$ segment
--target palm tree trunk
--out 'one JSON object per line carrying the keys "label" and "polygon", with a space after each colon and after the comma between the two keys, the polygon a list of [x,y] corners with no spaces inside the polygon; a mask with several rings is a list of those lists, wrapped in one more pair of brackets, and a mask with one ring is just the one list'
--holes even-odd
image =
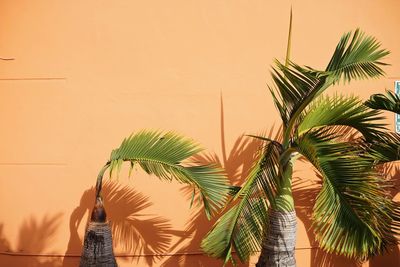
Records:
{"label": "palm tree trunk", "polygon": [[296,223],[296,214],[294,208],[294,203],[292,193],[292,185],[293,161],[292,157],[289,157],[287,162],[282,167],[280,183],[277,195],[275,201],[274,209],[270,210],[268,227],[264,234],[264,235],[261,253],[256,267],[296,267],[295,254],[296,232],[297,221]]}
{"label": "palm tree trunk", "polygon": [[109,223],[106,220],[106,215],[101,194],[102,185],[102,181],[104,173],[109,166],[108,162],[101,170],[97,178],[96,189],[95,204],[91,214],[91,218],[85,234],[83,249],[79,267],[115,267],[117,266],[113,250],[113,246],[111,230]]}
{"label": "palm tree trunk", "polygon": [[90,222],[86,231],[84,241],[83,252],[81,256],[80,267],[117,267],[115,257],[113,252],[113,248],[111,231],[110,227],[108,223],[104,223]]}
{"label": "palm tree trunk", "polygon": [[261,254],[260,255],[256,267],[296,267],[295,254],[296,232],[296,215],[295,211],[275,211],[271,210],[269,218],[269,225],[264,237]]}

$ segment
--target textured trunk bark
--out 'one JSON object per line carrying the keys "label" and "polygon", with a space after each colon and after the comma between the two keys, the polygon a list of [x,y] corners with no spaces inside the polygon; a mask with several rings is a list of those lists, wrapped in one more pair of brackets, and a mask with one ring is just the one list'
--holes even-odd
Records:
{"label": "textured trunk bark", "polygon": [[263,241],[261,254],[257,263],[256,267],[296,267],[295,254],[296,232],[296,215],[295,211],[270,211],[269,225]]}
{"label": "textured trunk bark", "polygon": [[111,230],[109,224],[107,223],[90,222],[86,231],[84,241],[83,251],[81,257],[80,263],[79,267],[117,267],[116,261],[114,256],[113,249]]}
{"label": "textured trunk bark", "polygon": [[83,249],[79,267],[117,267],[117,265],[113,251],[113,246],[111,230],[110,226],[107,222],[105,208],[104,210],[103,200],[101,196],[102,182],[103,176],[110,163],[108,162],[101,170],[98,176],[96,186],[96,196],[95,205],[92,211],[90,221],[85,233]]}

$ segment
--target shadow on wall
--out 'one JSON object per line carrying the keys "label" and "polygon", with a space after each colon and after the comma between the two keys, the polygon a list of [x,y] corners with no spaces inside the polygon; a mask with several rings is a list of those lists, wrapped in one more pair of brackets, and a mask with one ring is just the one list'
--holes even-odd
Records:
{"label": "shadow on wall", "polygon": [[0,251],[10,251],[10,244],[8,240],[4,237],[3,231],[4,225],[2,224],[0,224]]}
{"label": "shadow on wall", "polygon": [[[178,249],[177,253],[179,256],[172,257],[162,264],[163,267],[176,267],[191,266],[218,267],[222,266],[222,261],[205,256],[199,247],[203,238],[212,227],[216,220],[216,218],[208,220],[205,215],[202,207],[195,207],[192,213],[191,220],[187,223],[185,231],[190,237],[190,242]],[[253,155],[255,154],[255,150],[259,148],[259,141],[241,136],[236,141],[234,147],[229,155],[229,157],[223,160],[223,165],[219,158],[215,155],[209,156],[204,155],[195,157],[195,160],[202,163],[216,163],[224,166],[230,180],[231,184],[240,185],[244,180],[245,176],[253,161]],[[185,188],[183,191],[189,202],[191,198],[192,190],[191,188]],[[177,249],[185,240],[183,238],[174,245],[173,249]],[[244,264],[240,264],[237,266],[249,266]],[[189,258],[186,254],[190,254]],[[244,171],[241,171],[242,167]]]}
{"label": "shadow on wall", "polygon": [[[108,181],[103,185],[103,195],[108,218],[111,222],[114,247],[118,247],[122,254],[138,255],[134,257],[119,257],[118,261],[134,261],[135,257],[139,261],[141,255],[153,255],[155,256],[144,257],[148,266],[154,266],[155,263],[160,260],[162,254],[168,251],[173,236],[182,236],[181,232],[172,230],[172,227],[167,219],[161,217],[148,215],[142,212],[153,204],[147,198],[130,187],[120,185],[116,182]],[[80,224],[85,217],[85,226],[88,222],[88,216],[85,216],[92,210],[95,193],[94,187],[85,191],[81,198],[80,204],[72,213],[70,217],[70,237],[67,248],[66,255],[72,255],[81,254],[83,242],[78,233]],[[75,257],[64,257],[63,267],[77,266],[79,262],[79,258]]]}
{"label": "shadow on wall", "polygon": [[[259,140],[241,135],[235,142],[228,156],[225,146],[224,116],[223,101],[221,96],[221,112],[220,116],[222,160],[216,154],[210,155],[201,155],[195,157],[195,161],[205,164],[212,163],[216,163],[224,168],[229,178],[231,184],[236,185],[241,185],[244,181],[254,161],[256,152],[263,143]],[[190,235],[190,242],[180,247],[186,238],[182,238],[174,245],[172,249],[177,250],[177,256],[171,257],[160,266],[167,267],[202,266],[207,267],[218,267],[222,266],[222,261],[205,256],[200,248],[201,241],[211,228],[215,222],[216,218],[210,221],[206,217],[201,207],[195,207],[192,213],[191,220],[187,223],[185,231]],[[183,189],[184,194],[187,196],[188,202],[190,202],[192,191],[189,187]],[[240,267],[249,266],[248,264],[239,264]]]}
{"label": "shadow on wall", "polygon": [[[11,249],[9,241],[3,236],[3,225],[0,223],[0,251],[15,253],[17,256],[5,255],[0,255],[0,261],[3,266],[13,266],[36,267],[58,267],[62,265],[62,261],[60,257],[43,257],[35,256],[33,255],[48,254],[54,254],[54,252],[46,250],[48,246],[50,246],[55,236],[61,220],[62,213],[51,216],[47,215],[43,217],[41,221],[32,216],[28,219],[25,220],[20,228],[19,233],[17,246],[15,252]],[[18,256],[18,254],[27,255],[25,256]]]}
{"label": "shadow on wall", "polygon": [[[307,230],[307,235],[311,245],[310,254],[310,267],[336,267],[340,266],[353,267],[361,267],[362,263],[345,257],[331,254],[325,252],[319,248],[313,232],[311,219],[313,206],[321,185],[318,184],[312,187],[305,185],[298,177],[294,184],[293,192],[296,203],[296,212],[298,217],[302,222]],[[259,140],[242,136],[237,139],[228,157],[227,155],[225,145],[224,116],[223,102],[221,97],[221,131],[222,161],[217,155],[197,157],[197,161],[207,163],[216,162],[225,168],[232,185],[241,185],[244,181],[255,159],[254,157],[255,153],[263,144]],[[178,253],[184,253],[193,252],[201,254],[200,247],[201,240],[211,228],[215,221],[208,221],[204,215],[202,209],[196,209],[193,213],[192,219],[188,222],[186,230],[192,237],[191,242],[178,250]],[[221,261],[215,260],[199,255],[196,257],[187,257],[185,254],[180,256],[172,257],[163,264],[164,267],[187,266],[204,266],[217,267],[221,266]],[[369,267],[396,266],[400,266],[400,255],[398,247],[394,247],[389,253],[371,259],[369,263]],[[395,174],[391,179],[394,184],[390,193],[393,198],[400,190],[400,168],[397,168]],[[350,140],[356,139],[357,135],[353,132],[343,129],[343,138]],[[271,138],[279,135],[280,128],[276,134],[272,126],[267,136]],[[390,177],[389,173],[394,173],[388,166],[385,170],[387,177]],[[190,198],[191,192],[190,188],[183,191]],[[173,246],[179,247],[179,242]],[[243,264],[239,266],[250,266]]]}
{"label": "shadow on wall", "polygon": [[[143,217],[143,210],[152,205],[146,197],[129,187],[121,186],[116,183],[108,182],[103,185],[103,191],[108,217],[112,222],[112,227],[114,246],[121,248],[129,254],[141,255],[168,254],[168,258],[157,256],[145,257],[147,266],[179,267],[190,266],[218,267],[222,266],[222,261],[205,256],[200,248],[201,240],[211,228],[216,219],[209,221],[205,216],[202,207],[194,207],[191,219],[187,224],[184,231],[174,231],[167,219],[160,217]],[[221,133],[222,159],[215,155],[205,155],[197,156],[195,160],[202,163],[217,163],[224,167],[232,185],[242,185],[254,161],[256,152],[263,145],[260,140],[244,136],[238,137],[228,155],[225,146],[224,115],[223,102],[221,97]],[[311,187],[306,185],[297,177],[294,182],[294,188],[293,192],[296,203],[296,211],[298,218],[303,222],[312,247],[311,252],[310,267],[334,267],[338,266],[359,267],[361,263],[339,256],[328,254],[319,249],[311,225],[312,208],[321,184]],[[66,254],[75,254],[80,255],[82,248],[82,241],[79,236],[78,229],[84,219],[88,220],[88,214],[93,206],[94,194],[94,187],[82,194],[80,204],[72,213],[70,217],[70,238]],[[370,261],[370,267],[392,266],[393,262],[400,261],[398,248],[394,248],[390,254],[377,257]],[[63,267],[77,266],[79,262],[79,257],[64,257]],[[400,170],[396,170],[396,175],[392,177],[393,181],[398,181],[391,192],[393,197],[399,192]],[[187,197],[189,203],[191,198],[192,190],[188,187],[184,187],[183,192]],[[135,258],[118,258],[119,261],[134,261]],[[273,127],[266,136],[275,136]],[[0,245],[6,244],[7,240],[3,240],[0,234]],[[171,245],[172,237],[178,237],[178,241]],[[249,266],[249,264],[239,264],[240,267]]]}

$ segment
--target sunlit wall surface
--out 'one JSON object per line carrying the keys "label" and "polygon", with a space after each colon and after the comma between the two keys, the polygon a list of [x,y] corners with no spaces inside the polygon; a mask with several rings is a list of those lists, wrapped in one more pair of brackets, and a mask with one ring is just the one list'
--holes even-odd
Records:
{"label": "sunlit wall surface", "polygon": [[[209,149],[209,153],[224,166],[235,184],[243,180],[242,170],[248,169],[258,144],[242,135],[277,132],[280,120],[267,89],[270,79],[269,70],[274,58],[283,59],[285,55],[290,8],[293,7],[292,59],[298,63],[324,69],[342,33],[359,28],[379,39],[383,46],[392,52],[388,59],[387,76],[381,79],[332,88],[328,93],[356,94],[366,99],[372,94],[393,88],[394,80],[400,80],[400,38],[398,33],[400,2],[396,0],[374,1],[357,0],[313,1],[191,1],[101,1],[1,0],[0,5],[0,57],[12,59],[0,63],[0,266],[77,266],[82,245],[82,240],[90,209],[93,203],[93,187],[98,171],[107,160],[111,150],[119,145],[124,136],[143,128],[172,130],[196,139]],[[106,179],[105,193],[108,216],[113,225],[115,251],[120,266],[221,266],[221,262],[202,255],[198,243],[212,225],[196,207],[189,208],[190,190],[177,183],[164,183],[137,170],[129,180],[125,171],[116,182]],[[318,184],[310,165],[298,164],[295,168],[295,195],[299,226],[296,255],[298,266],[360,266],[355,262],[338,257],[326,257],[314,240],[310,219],[311,209]],[[375,259],[363,266],[399,266],[399,248],[394,248],[391,253]],[[398,182],[392,190],[393,197],[399,194]],[[393,129],[393,114],[387,114],[388,122]],[[394,166],[391,176],[399,177]]]}

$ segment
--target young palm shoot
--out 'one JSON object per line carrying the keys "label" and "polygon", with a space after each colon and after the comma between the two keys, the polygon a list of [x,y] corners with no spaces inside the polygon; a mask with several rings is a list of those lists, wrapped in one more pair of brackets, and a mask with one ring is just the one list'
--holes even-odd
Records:
{"label": "young palm shoot", "polygon": [[102,183],[104,174],[108,169],[110,172],[110,177],[119,173],[124,162],[130,163],[130,173],[135,166],[141,167],[144,171],[161,179],[167,181],[176,180],[182,183],[191,185],[194,189],[193,194],[198,193],[198,199],[203,203],[206,214],[208,218],[225,204],[229,190],[228,181],[222,169],[215,165],[209,164],[203,165],[196,162],[191,162],[190,159],[202,150],[197,143],[171,132],[164,133],[157,131],[149,131],[145,130],[132,135],[124,140],[118,149],[113,150],[109,160],[100,171],[97,178],[96,186],[95,205],[91,215],[91,220],[85,236],[84,247],[84,251],[81,260],[81,266],[104,266],[100,264],[110,264],[105,266],[116,266],[112,250],[111,234],[106,219],[106,214],[102,197]]}
{"label": "young palm shoot", "polygon": [[[321,248],[330,253],[335,253],[360,260],[364,260],[380,252],[395,242],[391,226],[394,216],[393,203],[388,197],[383,185],[384,181],[373,168],[373,160],[364,150],[364,144],[380,135],[384,129],[379,111],[370,109],[361,102],[357,97],[340,95],[324,96],[323,92],[334,84],[360,79],[377,78],[384,74],[382,58],[390,52],[380,48],[379,41],[357,30],[352,33],[346,33],[339,42],[325,70],[318,70],[308,67],[301,67],[287,58],[285,65],[276,61],[271,73],[274,84],[269,90],[282,119],[283,133],[280,140],[267,140],[264,147],[242,187],[233,199],[235,205],[229,209],[217,222],[202,242],[202,249],[212,256],[223,259],[226,264],[229,260],[236,261],[231,252],[235,251],[239,260],[243,262],[248,261],[250,256],[256,252],[261,251],[257,267],[296,266],[295,256],[296,217],[292,192],[292,174],[294,164],[300,156],[309,161],[322,179],[320,191],[317,195],[312,217],[315,236]],[[338,128],[347,128],[357,133],[359,137],[357,144],[344,140]]]}

